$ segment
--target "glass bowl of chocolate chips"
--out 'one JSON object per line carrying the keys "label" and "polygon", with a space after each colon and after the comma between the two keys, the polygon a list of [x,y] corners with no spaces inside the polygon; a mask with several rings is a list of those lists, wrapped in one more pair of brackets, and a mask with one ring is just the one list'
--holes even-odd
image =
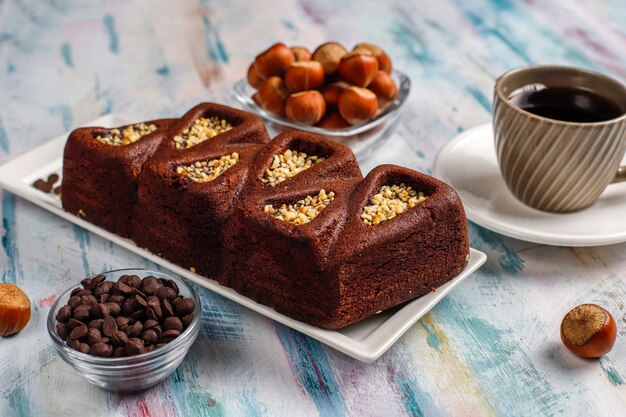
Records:
{"label": "glass bowl of chocolate chips", "polygon": [[61,295],[51,308],[47,321],[48,332],[62,359],[93,384],[110,391],[137,391],[153,386],[168,377],[180,364],[198,335],[201,315],[201,303],[194,289],[181,279],[160,272],[141,269],[121,269],[107,272],[82,280],[79,286],[73,287]]}

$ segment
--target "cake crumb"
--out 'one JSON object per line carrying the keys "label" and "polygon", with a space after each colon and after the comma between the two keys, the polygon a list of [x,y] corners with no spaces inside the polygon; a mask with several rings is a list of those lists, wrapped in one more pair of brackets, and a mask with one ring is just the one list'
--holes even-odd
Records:
{"label": "cake crumb", "polygon": [[306,224],[310,222],[322,211],[327,207],[330,202],[334,199],[335,195],[332,191],[328,193],[323,189],[315,196],[308,196],[294,204],[282,204],[279,208],[275,208],[272,204],[264,205],[264,212],[280,220],[290,222],[297,225]]}
{"label": "cake crumb", "polygon": [[283,153],[274,156],[271,166],[265,170],[265,174],[261,181],[266,186],[273,187],[286,180],[295,176],[316,164],[325,160],[326,158],[314,155],[309,155],[304,152],[300,152],[296,150],[288,149]]}
{"label": "cake crumb", "polygon": [[403,183],[390,185],[385,185],[380,188],[379,192],[370,199],[370,205],[365,206],[360,217],[367,226],[375,226],[392,219],[409,209],[426,200],[426,198],[422,192],[417,192],[411,187]]}

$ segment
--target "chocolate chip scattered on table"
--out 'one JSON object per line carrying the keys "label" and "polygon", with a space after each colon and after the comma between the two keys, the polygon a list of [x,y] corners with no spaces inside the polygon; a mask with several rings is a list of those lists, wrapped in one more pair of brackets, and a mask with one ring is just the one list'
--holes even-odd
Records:
{"label": "chocolate chip scattered on table", "polygon": [[152,351],[163,346],[177,338],[191,323],[194,317],[195,303],[191,298],[182,296],[176,283],[172,280],[151,276],[123,275],[116,281],[107,281],[104,274],[81,280],[82,287],[78,287],[73,290],[67,304],[60,308],[56,316],[56,330],[58,335],[70,347],[81,352],[102,357],[120,357],[131,356]]}

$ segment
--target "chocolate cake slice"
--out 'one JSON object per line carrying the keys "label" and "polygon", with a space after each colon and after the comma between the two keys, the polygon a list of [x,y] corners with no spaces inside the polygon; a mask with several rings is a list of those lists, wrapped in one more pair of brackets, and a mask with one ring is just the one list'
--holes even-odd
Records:
{"label": "chocolate cake slice", "polygon": [[160,119],[109,129],[98,127],[89,127],[76,129],[71,133],[65,146],[63,164],[62,201],[64,209],[125,238],[130,235],[130,225],[137,199],[137,179],[145,162],[152,156],[167,134],[168,129],[173,119]]}
{"label": "chocolate cake slice", "polygon": [[263,144],[269,141],[269,137],[260,118],[241,111],[210,103],[204,103],[193,108],[171,127],[168,139],[162,142],[154,157],[147,163],[139,179],[139,202],[133,224],[132,239],[139,245],[177,264],[211,278],[217,279],[222,255],[222,230],[234,207],[246,183],[252,161]]}

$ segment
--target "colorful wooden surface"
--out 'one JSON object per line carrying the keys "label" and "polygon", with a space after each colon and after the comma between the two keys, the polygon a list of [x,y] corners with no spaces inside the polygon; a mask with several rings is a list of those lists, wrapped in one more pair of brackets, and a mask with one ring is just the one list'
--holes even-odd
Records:
{"label": "colorful wooden surface", "polygon": [[[17,336],[0,340],[0,416],[118,415],[123,416],[309,416],[626,416],[626,326],[624,307],[626,296],[626,244],[595,248],[549,247],[513,240],[470,224],[471,244],[489,255],[488,263],[417,324],[377,363],[363,364],[204,290],[200,290],[204,305],[202,332],[187,358],[170,379],[153,389],[134,395],[109,394],[84,382],[56,355],[45,331],[45,318],[58,293],[87,274],[120,267],[153,265],[8,193],[2,193],[2,281],[17,283],[32,297],[34,311],[30,325]],[[226,1],[128,2],[0,0],[0,161],[6,161],[81,123],[111,111],[138,118],[177,115],[201,100],[228,102],[229,91],[256,52],[276,41],[312,46],[333,38],[349,45],[365,39],[385,46],[398,67],[411,76],[414,88],[401,125],[388,146],[404,156],[397,162],[428,172],[438,149],[460,131],[490,121],[492,83],[498,75],[509,68],[534,63],[560,63],[584,66],[626,79],[626,8],[621,0],[531,0],[351,1],[236,2]],[[599,361],[580,360],[562,348],[558,335],[560,319],[571,307],[582,302],[597,302],[613,312],[620,326],[618,342],[611,353]]]}

